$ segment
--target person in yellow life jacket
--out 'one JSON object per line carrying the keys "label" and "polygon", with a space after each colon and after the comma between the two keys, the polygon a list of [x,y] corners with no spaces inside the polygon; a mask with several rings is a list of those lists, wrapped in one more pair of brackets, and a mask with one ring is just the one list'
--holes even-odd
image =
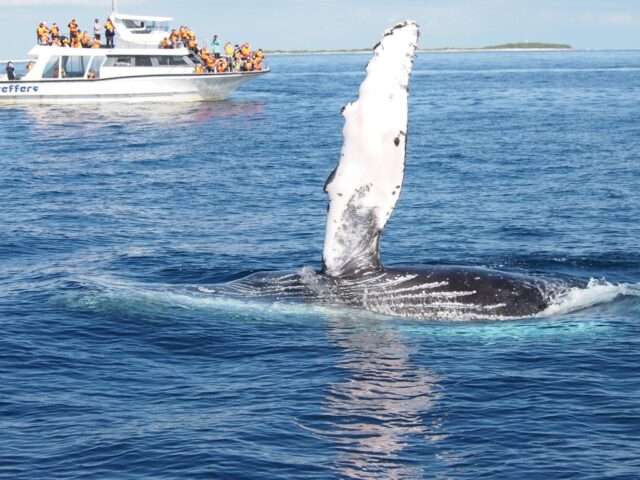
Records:
{"label": "person in yellow life jacket", "polygon": [[252,71],[253,67],[253,65],[250,58],[246,58],[243,63],[243,67],[242,67],[244,71]]}
{"label": "person in yellow life jacket", "polygon": [[104,26],[105,29],[106,43],[107,48],[112,47],[110,48],[114,48],[115,27],[110,18],[107,18],[106,22]]}
{"label": "person in yellow life jacket", "polygon": [[203,65],[198,63],[198,64],[195,65],[195,73],[198,74],[203,74],[205,71],[205,69]]}
{"label": "person in yellow life jacket", "polygon": [[180,37],[178,33],[175,29],[173,29],[170,34],[169,38],[174,44],[174,45],[178,42]]}
{"label": "person in yellow life jacket", "polygon": [[43,43],[43,39],[45,32],[44,24],[40,23],[37,27],[36,29],[37,39],[37,43],[40,45],[44,44]]}
{"label": "person in yellow life jacket", "polygon": [[83,46],[82,41],[80,36],[76,36],[75,39],[72,40],[72,45],[71,43],[72,48],[82,48]]}
{"label": "person in yellow life jacket", "polygon": [[180,37],[182,42],[186,44],[189,38],[189,35],[188,28],[183,26],[183,27],[180,28]]}
{"label": "person in yellow life jacket", "polygon": [[218,73],[222,73],[226,72],[228,68],[228,64],[225,59],[219,59],[217,63],[217,71]]}
{"label": "person in yellow life jacket", "polygon": [[207,56],[205,61],[207,69],[210,72],[214,72],[215,70],[215,58],[212,56]]}
{"label": "person in yellow life jacket", "polygon": [[101,44],[100,40],[96,37],[93,41],[91,45],[91,48],[101,48]]}
{"label": "person in yellow life jacket", "polygon": [[90,48],[92,43],[91,37],[87,31],[86,30],[82,36],[81,41],[81,42],[84,48]]}
{"label": "person in yellow life jacket", "polygon": [[191,37],[188,41],[187,45],[189,49],[193,52],[197,54],[198,53],[197,42],[195,39],[191,39]]}
{"label": "person in yellow life jacket", "polygon": [[228,65],[231,65],[233,58],[233,52],[234,50],[232,45],[229,41],[224,45],[223,50],[224,48],[225,59]]}
{"label": "person in yellow life jacket", "polygon": [[261,71],[262,69],[262,58],[257,56],[257,54],[253,54],[252,58],[253,70],[256,71]]}
{"label": "person in yellow life jacket", "polygon": [[250,54],[250,45],[247,43],[246,43],[242,45],[240,49],[243,60],[244,59],[248,58]]}
{"label": "person in yellow life jacket", "polygon": [[69,36],[72,40],[76,37],[78,30],[78,25],[75,19],[71,19],[73,20],[68,24],[70,34]]}
{"label": "person in yellow life jacket", "polygon": [[261,59],[263,59],[264,55],[264,53],[262,49],[258,49],[257,53],[256,51],[256,56]]}
{"label": "person in yellow life jacket", "polygon": [[34,65],[35,65],[33,61],[29,61],[26,67],[27,72],[29,72],[33,69]]}
{"label": "person in yellow life jacket", "polygon": [[159,46],[161,49],[165,49],[169,48],[169,41],[166,37],[162,39],[159,45]]}

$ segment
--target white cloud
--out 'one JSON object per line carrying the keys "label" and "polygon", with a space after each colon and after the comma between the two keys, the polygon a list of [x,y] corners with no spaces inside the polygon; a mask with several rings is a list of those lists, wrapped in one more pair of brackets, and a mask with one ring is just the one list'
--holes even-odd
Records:
{"label": "white cloud", "polygon": [[569,12],[559,13],[554,12],[548,15],[552,19],[574,24],[591,27],[636,27],[640,26],[640,20],[637,16],[630,12],[621,10],[622,11],[590,11],[570,13]]}

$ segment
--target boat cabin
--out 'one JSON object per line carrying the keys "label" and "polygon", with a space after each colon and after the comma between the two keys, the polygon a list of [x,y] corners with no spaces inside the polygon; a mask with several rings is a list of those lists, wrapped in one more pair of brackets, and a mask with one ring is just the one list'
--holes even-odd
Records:
{"label": "boat cabin", "polygon": [[33,69],[25,75],[21,80],[58,80],[112,78],[132,76],[190,74],[194,73],[195,64],[191,57],[191,53],[186,49],[133,49],[129,48],[101,49],[37,46],[29,53],[38,57]]}

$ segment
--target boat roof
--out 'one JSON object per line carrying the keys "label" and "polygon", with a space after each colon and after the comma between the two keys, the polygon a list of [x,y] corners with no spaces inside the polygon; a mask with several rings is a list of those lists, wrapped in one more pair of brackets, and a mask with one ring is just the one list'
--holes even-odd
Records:
{"label": "boat roof", "polygon": [[104,48],[80,48],[62,47],[42,45],[36,45],[29,53],[29,55],[41,56],[95,56],[118,55],[125,55],[129,56],[133,55],[176,56],[189,55],[191,52],[186,48],[167,49],[155,48],[114,48],[110,49]]}
{"label": "boat roof", "polygon": [[171,17],[165,17],[149,16],[139,15],[123,14],[114,12],[114,13],[110,14],[115,18],[126,20],[136,20],[147,21],[166,22],[170,22],[174,19]]}

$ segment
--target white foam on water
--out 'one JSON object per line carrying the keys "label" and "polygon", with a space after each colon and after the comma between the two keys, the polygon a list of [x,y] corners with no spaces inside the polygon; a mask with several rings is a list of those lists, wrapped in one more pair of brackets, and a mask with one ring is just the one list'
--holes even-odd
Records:
{"label": "white foam on water", "polygon": [[613,284],[602,279],[599,280],[591,278],[586,287],[574,287],[558,294],[551,299],[551,304],[538,316],[554,316],[563,315],[592,307],[598,305],[610,303],[619,297],[624,296],[629,296],[640,297],[640,283],[634,284]]}

